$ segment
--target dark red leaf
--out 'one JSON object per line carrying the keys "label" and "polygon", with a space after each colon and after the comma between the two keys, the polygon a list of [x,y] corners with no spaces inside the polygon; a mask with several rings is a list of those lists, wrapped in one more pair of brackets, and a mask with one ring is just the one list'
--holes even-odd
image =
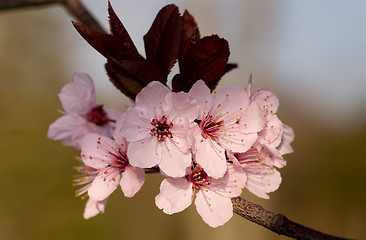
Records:
{"label": "dark red leaf", "polygon": [[179,50],[179,45],[181,29],[181,19],[178,7],[172,4],[170,4],[161,9],[157,15],[151,27],[147,33],[144,37],[145,50],[146,54],[147,61],[157,66],[161,71],[165,79],[166,78],[177,59]]}
{"label": "dark red leaf", "polygon": [[134,44],[127,31],[120,20],[115,13],[110,3],[111,2],[108,2],[108,6],[109,20],[111,35],[115,37],[125,49],[124,53],[127,57],[117,58],[114,59],[125,59],[129,58],[140,57],[140,55],[137,50]]}
{"label": "dark red leaf", "polygon": [[236,68],[238,68],[238,64],[234,63],[228,63],[227,65],[224,73],[230,72],[232,70]]}
{"label": "dark red leaf", "polygon": [[80,34],[89,44],[106,58],[123,59],[133,59],[137,60],[140,59],[144,59],[139,55],[135,55],[135,53],[131,52],[129,48],[124,45],[122,41],[115,37],[111,35],[105,33],[101,33],[87,26],[77,22],[73,22],[75,28]]}
{"label": "dark red leaf", "polygon": [[177,74],[173,77],[172,82],[172,88],[174,92],[178,92],[182,91],[184,92],[188,92],[193,85],[194,83],[191,82],[183,78],[182,75],[178,74]]}
{"label": "dark red leaf", "polygon": [[186,10],[183,15],[182,20],[182,27],[180,44],[179,57],[179,62],[181,63],[188,49],[197,42],[200,38],[200,33],[197,24],[194,19],[192,15]]}
{"label": "dark red leaf", "polygon": [[139,61],[131,60],[115,60],[114,63],[116,64],[132,77],[134,80],[145,86],[152,81],[157,81],[164,82],[165,80],[160,71],[156,66],[144,60],[137,60]]}
{"label": "dark red leaf", "polygon": [[141,91],[144,86],[135,80],[124,70],[119,66],[116,64],[110,62],[105,65],[106,70],[111,82],[113,83],[115,87],[121,91],[123,93],[134,101],[137,94]]}
{"label": "dark red leaf", "polygon": [[201,39],[195,44],[191,46],[188,50],[181,65],[180,74],[181,72],[182,77],[193,84],[201,78],[212,91],[216,85],[221,77],[225,72],[229,56],[230,55],[229,46],[226,40],[218,37],[217,35],[212,35]]}

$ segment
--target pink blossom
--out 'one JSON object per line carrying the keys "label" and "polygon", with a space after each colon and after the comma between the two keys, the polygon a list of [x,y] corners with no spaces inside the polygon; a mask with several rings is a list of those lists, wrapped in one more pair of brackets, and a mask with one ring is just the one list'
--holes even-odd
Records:
{"label": "pink blossom", "polygon": [[293,149],[290,144],[293,142],[295,136],[292,128],[285,124],[283,124],[283,131],[282,138],[281,142],[277,148],[278,150],[282,155],[292,153],[293,151]]}
{"label": "pink blossom", "polygon": [[182,92],[178,93],[173,93],[165,86],[159,82],[150,82],[136,97],[136,104],[125,113],[123,120],[118,123],[121,130],[118,133],[124,136],[130,142],[127,155],[132,166],[144,168],[150,168],[158,164],[162,172],[172,177],[179,177],[184,176],[186,168],[190,166],[191,160],[191,151],[190,153],[191,141],[190,126],[196,118],[198,113],[198,107],[193,99],[187,94]]}
{"label": "pink blossom", "polygon": [[194,139],[194,145],[193,150],[196,155],[196,160],[199,165],[202,166],[209,175],[216,178],[222,177],[225,173],[227,168],[226,161],[225,151],[234,152],[244,152],[250,148],[258,137],[257,133],[264,127],[264,119],[257,103],[251,104],[246,90],[238,86],[231,86],[224,88],[217,92],[211,95],[210,91],[203,81],[197,81],[192,87],[188,94],[198,100],[200,111],[197,119],[198,125],[193,131]]}
{"label": "pink blossom", "polygon": [[97,201],[90,198],[87,201],[84,211],[83,215],[84,219],[88,219],[97,215],[100,213],[104,213],[105,208],[108,198],[105,199],[101,201]]}
{"label": "pink blossom", "polygon": [[286,161],[282,157],[279,151],[275,148],[270,147],[257,142],[247,151],[243,153],[236,153],[234,154],[228,153],[228,157],[233,163],[237,170],[241,168],[245,172],[247,179],[245,185],[241,185],[242,188],[247,188],[251,192],[257,196],[263,198],[268,199],[269,197],[267,193],[277,190],[281,182],[281,178],[280,174],[276,169],[276,167],[281,168],[286,165]]}
{"label": "pink blossom", "polygon": [[277,116],[276,113],[279,106],[279,101],[276,95],[268,88],[263,88],[256,91],[251,97],[251,101],[258,103],[262,111],[265,118],[265,126],[263,130],[258,133],[259,137],[259,141],[263,144],[268,145],[272,147],[277,147],[281,143],[283,130],[283,125],[281,121]]}
{"label": "pink blossom", "polygon": [[[76,190],[75,197],[81,196],[82,199],[84,199],[87,197],[87,192],[96,176],[98,175],[98,171],[96,169],[83,165],[81,166],[75,167],[75,168],[79,174],[77,175],[73,181],[74,182],[73,186],[82,186],[80,189]],[[83,218],[88,219],[97,215],[100,213],[104,213],[105,206],[107,202],[107,198],[101,201],[97,201],[93,199],[89,198],[88,198],[84,211]]]}
{"label": "pink blossom", "polygon": [[85,136],[81,142],[81,154],[84,164],[91,168],[93,168],[96,175],[88,189],[88,194],[91,199],[98,201],[104,200],[120,185],[123,192],[126,197],[133,197],[140,189],[144,182],[145,173],[143,169],[132,167],[129,163],[129,161],[126,155],[128,145],[124,138],[118,137],[117,136],[112,139],[92,133]]}
{"label": "pink blossom", "polygon": [[73,146],[80,151],[80,141],[82,137],[89,133],[96,133],[105,136],[112,136],[113,132],[112,128],[115,126],[115,121],[122,114],[115,110],[104,110],[102,105],[97,103],[93,81],[89,74],[80,71],[75,73],[73,78],[73,82],[66,84],[62,89],[59,95],[60,100],[65,111],[64,115],[51,124],[48,131],[48,138],[55,140],[62,140],[64,145]]}
{"label": "pink blossom", "polygon": [[[232,165],[229,165],[227,173],[222,178],[216,179],[209,177],[205,170],[195,163],[193,163],[191,167],[187,169],[186,176],[181,178],[168,178],[162,181],[160,188],[160,193],[156,196],[155,201],[158,208],[162,209],[165,214],[172,214],[182,211],[191,205],[192,201],[196,201],[195,202],[196,210],[207,224],[212,227],[216,227],[224,224],[233,216],[233,209],[230,197],[235,197],[241,195],[241,188],[238,186],[245,184],[246,178],[244,174],[235,171]],[[194,199],[195,194],[196,196],[195,200]]]}

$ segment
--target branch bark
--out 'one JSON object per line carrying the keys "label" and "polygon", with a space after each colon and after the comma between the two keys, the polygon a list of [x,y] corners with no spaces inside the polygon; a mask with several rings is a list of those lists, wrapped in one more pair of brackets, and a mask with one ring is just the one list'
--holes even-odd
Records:
{"label": "branch bark", "polygon": [[99,23],[87,9],[83,5],[80,0],[0,0],[0,11],[14,9],[31,7],[42,6],[46,6],[55,4],[59,4],[63,5],[68,12],[77,18],[78,21],[92,28],[101,32],[106,32],[103,28]]}
{"label": "branch bark", "polygon": [[287,218],[281,214],[276,214],[266,210],[260,206],[247,201],[239,197],[236,197],[232,199],[234,213],[239,215],[276,233],[300,240],[346,240],[348,239],[329,235],[312,229],[292,221]]}

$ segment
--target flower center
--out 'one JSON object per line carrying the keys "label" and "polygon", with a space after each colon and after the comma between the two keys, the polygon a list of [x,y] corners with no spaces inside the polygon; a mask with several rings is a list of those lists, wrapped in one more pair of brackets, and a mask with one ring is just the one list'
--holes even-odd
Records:
{"label": "flower center", "polygon": [[206,186],[211,184],[210,178],[207,174],[198,164],[194,163],[193,167],[192,165],[191,168],[191,172],[190,174],[186,176],[187,180],[187,181],[192,183],[194,188],[199,189],[203,186]]}
{"label": "flower center", "polygon": [[198,122],[199,126],[202,130],[202,134],[201,132],[202,137],[206,139],[206,138],[215,137],[219,136],[219,130],[222,125],[223,125],[223,121],[217,122],[213,119],[212,115],[206,115],[206,116],[202,121]]}
{"label": "flower center", "polygon": [[157,119],[153,119],[151,123],[153,126],[153,130],[152,128],[150,134],[157,137],[158,141],[164,141],[167,137],[172,138],[171,127],[172,129],[173,125],[171,122],[168,122],[166,116],[164,116],[158,120]]}
{"label": "flower center", "polygon": [[95,124],[99,126],[102,126],[106,124],[110,121],[114,121],[107,118],[107,113],[104,111],[103,106],[104,105],[98,105],[90,110],[86,117],[87,121]]}

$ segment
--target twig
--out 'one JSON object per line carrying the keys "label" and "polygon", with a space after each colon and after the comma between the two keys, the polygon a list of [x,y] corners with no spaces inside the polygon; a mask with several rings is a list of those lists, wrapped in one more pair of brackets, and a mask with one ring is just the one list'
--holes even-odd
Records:
{"label": "twig", "polygon": [[73,15],[82,23],[101,32],[106,32],[103,28],[93,16],[89,12],[83,5],[80,0],[0,0],[0,11],[3,10],[15,9],[22,8],[40,6],[45,6],[55,4],[61,4]]}
{"label": "twig", "polygon": [[274,232],[278,233],[280,235],[284,235],[293,238],[301,240],[348,240],[345,238],[337,237],[329,235],[323,233],[304,226],[300,224],[294,222],[290,220],[281,214],[276,214],[266,210],[260,206],[247,201],[239,197],[234,197],[232,200],[234,211],[237,214]]}

